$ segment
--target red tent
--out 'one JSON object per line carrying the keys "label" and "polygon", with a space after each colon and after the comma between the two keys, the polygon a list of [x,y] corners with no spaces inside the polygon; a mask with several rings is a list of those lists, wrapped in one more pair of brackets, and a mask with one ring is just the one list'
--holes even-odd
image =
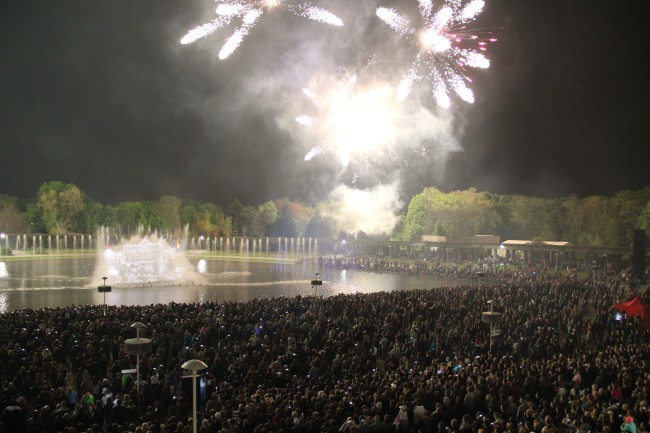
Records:
{"label": "red tent", "polygon": [[632,300],[614,305],[613,308],[615,309],[624,311],[626,315],[632,317],[636,316],[640,316],[641,320],[642,327],[645,328],[650,327],[650,306],[646,305],[640,297],[635,296]]}

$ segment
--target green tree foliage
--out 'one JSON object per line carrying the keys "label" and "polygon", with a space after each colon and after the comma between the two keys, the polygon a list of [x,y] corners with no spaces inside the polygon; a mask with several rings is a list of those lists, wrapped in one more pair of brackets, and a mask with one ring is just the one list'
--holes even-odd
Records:
{"label": "green tree foliage", "polygon": [[218,211],[217,206],[203,202],[196,211],[193,227],[194,226],[193,232],[209,236],[215,236],[216,228],[214,221],[215,216]]}
{"label": "green tree foliage", "polygon": [[535,197],[517,195],[511,197],[507,205],[509,209],[507,212],[510,228],[508,238],[513,239],[540,240],[560,240],[560,229],[557,225],[560,220],[561,209],[559,208],[559,204],[552,200],[547,200]]}
{"label": "green tree foliage", "polygon": [[222,236],[230,236],[232,233],[231,217],[225,215],[221,208],[211,203],[198,203],[190,202],[182,205],[180,209],[180,219],[182,227],[188,227],[191,234],[198,235],[204,235],[213,237]]}
{"label": "green tree foliage", "polygon": [[115,227],[117,219],[117,209],[110,205],[105,205],[95,202],[89,202],[86,207],[81,220],[80,233],[95,233],[99,227]]}
{"label": "green tree foliage", "polygon": [[244,205],[238,200],[235,200],[234,202],[227,206],[226,210],[227,214],[231,217],[233,235],[242,235],[241,227],[243,224]]}
{"label": "green tree foliage", "polygon": [[121,202],[117,207],[115,213],[116,222],[122,229],[123,233],[133,233],[140,227],[146,227],[149,223],[146,213],[146,205],[142,202],[132,202],[128,201],[126,202]]}
{"label": "green tree foliage", "polygon": [[233,235],[233,228],[232,217],[219,210],[214,217],[215,229],[215,235],[223,237],[229,237]]}
{"label": "green tree foliage", "polygon": [[28,225],[26,221],[25,216],[18,207],[17,200],[3,194],[0,198],[0,232],[5,233],[24,233],[27,229]]}
{"label": "green tree foliage", "polygon": [[334,232],[335,222],[331,218],[323,217],[318,211],[310,220],[305,228],[304,237],[323,238],[331,238]]}
{"label": "green tree foliage", "polygon": [[289,206],[283,206],[280,210],[279,217],[271,227],[270,232],[271,236],[286,237],[296,237],[297,235],[296,225],[294,217]]}
{"label": "green tree foliage", "polygon": [[82,212],[85,208],[85,203],[83,194],[80,189],[73,184],[66,184],[59,181],[55,181],[41,185],[38,194],[38,205],[42,212],[42,220],[49,234],[65,234],[70,232],[78,221],[77,221]]}
{"label": "green tree foliage", "polygon": [[256,224],[257,228],[258,236],[261,236],[267,233],[270,227],[277,221],[278,217],[278,209],[273,201],[267,201],[257,207],[257,219]]}
{"label": "green tree foliage", "polygon": [[289,208],[294,220],[296,231],[296,236],[304,236],[305,229],[313,214],[313,209],[309,207],[304,203],[300,201],[293,201],[289,203]]}
{"label": "green tree foliage", "polygon": [[188,227],[191,231],[192,234],[201,234],[200,230],[194,228],[197,224],[198,215],[197,217],[197,205],[193,202],[187,202],[182,205],[179,211],[180,223],[182,227]]}
{"label": "green tree foliage", "polygon": [[428,197],[434,195],[440,192],[435,188],[427,188],[421,193],[413,197],[408,207],[407,213],[404,220],[403,230],[400,237],[405,240],[419,240],[423,235],[432,233],[433,226],[431,224],[435,225],[438,221],[432,221],[433,217],[431,210],[431,199]]}
{"label": "green tree foliage", "polygon": [[[307,226],[313,214],[314,210],[303,203],[299,201],[292,201],[287,198],[274,200],[278,213],[278,219],[283,218],[283,213],[285,213],[285,224],[288,222],[286,218],[290,217],[293,222],[292,225],[294,229],[290,230],[296,233],[292,236],[303,236]],[[274,229],[272,230],[277,230],[278,226],[278,221],[273,225]],[[278,235],[282,237],[286,235]]]}
{"label": "green tree foliage", "polygon": [[422,235],[439,235],[454,236],[488,234],[497,234],[503,239],[567,241],[580,245],[628,246],[631,232],[636,228],[647,227],[649,223],[646,209],[650,198],[650,187],[637,191],[621,191],[613,197],[595,196],[580,198],[573,196],[560,199],[547,199],[518,195],[503,195],[478,192],[473,189],[444,193],[435,188],[427,188],[413,198],[409,205],[399,237],[408,240],[420,240]]}
{"label": "green tree foliage", "polygon": [[157,215],[161,225],[156,225],[157,228],[165,230],[177,230],[180,226],[180,213],[181,201],[179,198],[171,196],[162,196],[158,202],[157,208],[154,213]]}
{"label": "green tree foliage", "polygon": [[39,206],[36,200],[35,200],[27,204],[24,214],[26,222],[29,226],[29,230],[33,233],[48,233],[48,232],[43,220],[43,210]]}
{"label": "green tree foliage", "polygon": [[637,224],[638,228],[645,230],[650,233],[650,201],[646,203],[646,204],[639,216]]}
{"label": "green tree foliage", "polygon": [[650,186],[643,189],[636,191],[625,190],[618,193],[614,196],[612,200],[616,209],[616,219],[618,222],[618,228],[616,233],[617,243],[626,246],[630,244],[631,240],[630,233],[634,230],[639,228],[648,230],[647,220],[647,216],[644,223],[644,215],[647,215],[648,210],[648,205],[650,202]]}
{"label": "green tree foliage", "polygon": [[478,192],[474,189],[444,193],[436,188],[426,188],[422,193],[415,196],[410,202],[404,222],[404,230],[400,238],[408,240],[418,240],[423,235],[434,235],[463,236],[475,234],[494,234],[499,226],[499,215],[487,194]]}
{"label": "green tree foliage", "polygon": [[[237,200],[224,210],[215,204],[188,201],[181,204],[181,199],[171,196],[163,196],[158,201],[122,202],[116,206],[104,205],[92,201],[75,185],[57,181],[42,184],[35,199],[25,201],[6,196],[0,196],[0,231],[11,233],[27,232],[57,234],[74,233],[92,233],[100,226],[109,226],[127,234],[143,229],[173,231],[187,227],[191,234],[223,237],[242,236],[330,237],[339,230],[333,217],[337,214],[338,204],[333,202],[323,202],[312,208],[299,201],[292,201],[286,198],[266,202],[255,207],[243,204]],[[401,217],[393,238],[418,241],[424,235],[460,236],[483,234],[497,234],[503,239],[516,239],[569,241],[578,245],[630,246],[632,230],[639,228],[650,231],[650,187],[635,191],[621,191],[613,196],[568,197],[557,199],[479,192],[474,189],[445,193],[431,186],[414,196],[410,202],[406,214]]]}
{"label": "green tree foliage", "polygon": [[236,201],[227,207],[227,214],[231,217],[232,223],[232,234],[236,236],[259,236],[259,231],[256,225],[257,209],[248,205],[244,205],[238,200],[234,200]]}

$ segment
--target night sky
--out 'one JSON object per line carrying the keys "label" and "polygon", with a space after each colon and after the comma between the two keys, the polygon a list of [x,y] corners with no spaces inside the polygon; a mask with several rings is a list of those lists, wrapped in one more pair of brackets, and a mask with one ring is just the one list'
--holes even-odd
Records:
{"label": "night sky", "polygon": [[304,162],[307,145],[299,126],[289,121],[311,109],[301,91],[315,74],[336,74],[337,67],[358,68],[375,58],[373,68],[361,68],[360,80],[374,74],[396,85],[408,65],[385,67],[391,58],[407,57],[395,33],[373,15],[377,5],[400,7],[416,1],[340,0],[314,0],[314,4],[336,13],[346,24],[336,28],[281,12],[262,17],[235,53],[222,62],[216,57],[225,38],[233,32],[232,25],[192,44],[183,46],[178,41],[188,30],[213,18],[216,3],[209,0],[6,0],[0,3],[0,193],[23,198],[34,197],[41,183],[56,180],[74,183],[96,201],[113,204],[128,200],[151,200],[167,194],[225,205],[237,199],[252,206],[281,196],[310,203],[325,199],[338,184],[358,189],[396,180],[403,201],[430,185],[446,191],[474,187],[481,191],[554,197],[611,194],[623,189],[639,189],[650,185],[649,33],[650,3],[646,0],[489,0],[475,24],[491,30],[499,40],[486,52],[492,66],[486,70],[469,70],[476,101],[473,105],[453,98],[451,109],[444,112],[434,106],[428,88],[413,96],[419,105],[445,120],[445,134],[427,134],[415,144],[424,152],[414,153],[410,147],[392,164],[360,170],[358,176],[342,173],[333,158],[324,155]]}

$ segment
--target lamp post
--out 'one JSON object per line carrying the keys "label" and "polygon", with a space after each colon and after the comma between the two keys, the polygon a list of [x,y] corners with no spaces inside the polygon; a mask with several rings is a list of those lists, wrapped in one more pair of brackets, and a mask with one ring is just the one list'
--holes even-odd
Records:
{"label": "lamp post", "polygon": [[136,355],[136,387],[137,393],[138,413],[140,413],[140,372],[139,370],[140,354],[145,354],[151,352],[152,342],[150,339],[140,337],[140,330],[146,328],[146,325],[140,322],[135,322],[130,327],[136,329],[136,338],[129,339],[125,340],[125,350],[128,355]]}
{"label": "lamp post", "polygon": [[595,289],[596,285],[596,281],[597,271],[599,268],[599,267],[596,261],[592,261],[592,265],[590,266],[592,279],[592,285]]}
{"label": "lamp post", "polygon": [[482,313],[482,321],[490,325],[489,348],[489,353],[492,353],[493,337],[500,334],[500,331],[494,329],[494,325],[498,323],[501,319],[502,313],[493,311],[494,300],[489,300],[488,303],[490,310]]}
{"label": "lamp post", "polygon": [[103,293],[104,303],[104,316],[106,316],[106,293],[112,291],[112,287],[111,286],[107,286],[105,283],[108,278],[106,277],[102,277],[103,281],[104,282],[102,286],[98,286],[98,291],[99,293]]}
{"label": "lamp post", "polygon": [[192,381],[192,407],[193,429],[193,433],[197,433],[197,410],[196,385],[197,371],[203,370],[207,368],[207,364],[202,361],[195,359],[187,361],[181,365],[182,369],[191,371],[192,375],[190,376],[182,376],[185,377],[191,377]]}
{"label": "lamp post", "polygon": [[478,278],[479,286],[480,288],[482,284],[482,277],[483,279],[486,275],[486,273],[482,271],[478,271],[477,273],[476,271],[476,277]]}
{"label": "lamp post", "polygon": [[320,285],[322,285],[322,281],[323,280],[319,279],[319,272],[315,273],[315,279],[312,279],[311,282],[312,287],[314,290],[314,296],[316,296],[317,288]]}

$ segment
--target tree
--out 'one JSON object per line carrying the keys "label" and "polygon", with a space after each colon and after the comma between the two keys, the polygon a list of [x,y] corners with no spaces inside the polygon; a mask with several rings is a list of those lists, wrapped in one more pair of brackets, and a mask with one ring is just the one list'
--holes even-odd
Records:
{"label": "tree", "polygon": [[645,230],[647,231],[645,232],[650,232],[650,201],[646,203],[646,204],[639,216],[637,224],[638,228]]}
{"label": "tree", "polygon": [[215,235],[229,237],[233,235],[233,227],[232,218],[219,209],[214,217]]}
{"label": "tree", "polygon": [[650,186],[641,190],[635,191],[630,191],[626,190],[618,192],[612,199],[615,215],[616,229],[617,244],[621,246],[628,246],[631,233],[638,228],[642,228],[643,218],[644,213],[647,212],[648,206],[650,202]]}
{"label": "tree", "polygon": [[209,203],[201,203],[198,207],[196,212],[195,225],[194,231],[198,233],[210,236],[216,236],[219,232],[218,226],[219,222],[219,214],[224,215],[220,208],[213,204]]}
{"label": "tree", "polygon": [[288,205],[290,211],[294,221],[295,226],[296,236],[304,236],[305,229],[314,211],[304,203],[300,201],[291,201]]}
{"label": "tree", "polygon": [[69,232],[74,226],[77,221],[77,219],[85,208],[85,204],[83,194],[80,189],[73,184],[66,184],[59,181],[55,181],[41,185],[38,194],[38,206],[41,208],[43,221],[49,234],[64,234]]}
{"label": "tree", "polygon": [[95,233],[99,227],[105,226],[106,227],[114,227],[116,224],[116,218],[117,212],[116,208],[110,205],[102,205],[101,203],[93,202],[89,202],[86,207],[82,215],[81,229],[83,233]]}
{"label": "tree", "polygon": [[297,236],[295,221],[293,216],[288,206],[284,206],[281,210],[278,218],[271,228],[271,235],[281,237],[293,237]]}
{"label": "tree", "polygon": [[271,226],[277,221],[278,217],[278,209],[273,201],[268,201],[258,206],[257,211],[257,224],[260,235],[263,235],[268,233]]}
{"label": "tree", "polygon": [[493,211],[494,210],[497,220],[496,234],[498,234],[501,238],[505,240],[514,238],[511,233],[511,221],[512,217],[510,204],[513,196],[500,194],[486,193],[486,197],[490,200]]}
{"label": "tree", "polygon": [[163,196],[158,200],[157,213],[161,223],[159,229],[176,230],[180,228],[180,213],[181,201],[179,198],[172,196]]}
{"label": "tree", "polygon": [[331,218],[322,217],[320,213],[316,213],[311,219],[305,228],[304,237],[323,238],[331,238],[334,232],[334,228],[335,224]]}
{"label": "tree", "polygon": [[560,240],[556,217],[558,217],[561,210],[561,204],[540,198],[517,195],[512,197],[509,203],[510,226],[511,228],[510,232],[513,239],[540,240]]}
{"label": "tree", "polygon": [[421,193],[414,196],[409,204],[406,216],[405,215],[403,229],[400,238],[404,240],[420,240],[423,234],[428,231],[429,221],[430,202],[428,196],[432,189],[438,191],[434,188],[427,188]]}
{"label": "tree", "polygon": [[122,202],[117,206],[115,218],[117,225],[121,226],[123,233],[133,233],[140,227],[148,226],[148,224],[145,206],[142,202],[135,202],[125,201],[127,202]]}
{"label": "tree", "polygon": [[26,231],[27,225],[24,214],[19,209],[15,200],[8,196],[0,196],[0,232],[7,233],[23,233]]}
{"label": "tree", "polygon": [[181,206],[179,211],[180,223],[182,227],[189,227],[189,232],[195,234],[201,231],[196,227],[197,225],[198,214],[197,207],[192,203],[186,203]]}
{"label": "tree", "polygon": [[258,230],[255,225],[257,213],[257,210],[251,206],[243,205],[239,200],[235,200],[232,204],[228,206],[227,211],[232,221],[233,234],[241,236],[258,236]]}

